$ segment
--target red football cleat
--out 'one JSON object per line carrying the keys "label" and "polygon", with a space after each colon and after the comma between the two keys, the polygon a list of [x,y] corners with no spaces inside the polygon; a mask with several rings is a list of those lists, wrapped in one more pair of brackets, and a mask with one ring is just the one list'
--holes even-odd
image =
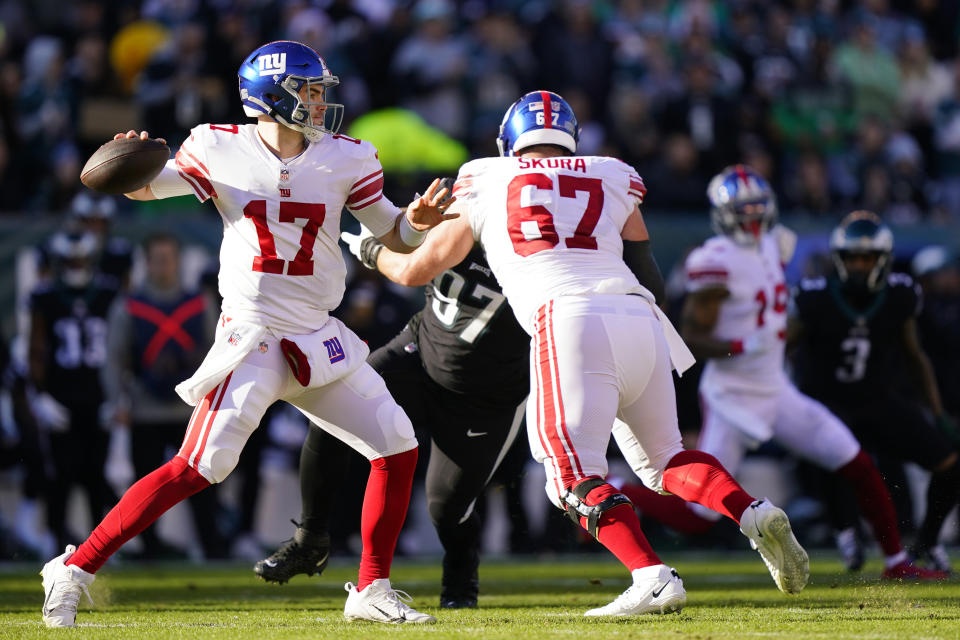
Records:
{"label": "red football cleat", "polygon": [[946,572],[917,566],[906,560],[884,570],[881,576],[882,579],[887,580],[914,581],[935,581],[948,579],[949,574]]}

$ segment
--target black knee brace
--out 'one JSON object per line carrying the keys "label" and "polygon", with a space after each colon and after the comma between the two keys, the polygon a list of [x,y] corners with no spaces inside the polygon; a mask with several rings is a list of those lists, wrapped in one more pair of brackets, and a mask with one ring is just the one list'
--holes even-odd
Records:
{"label": "black knee brace", "polygon": [[597,539],[597,526],[599,518],[606,511],[623,504],[633,505],[623,493],[618,493],[608,497],[599,504],[590,506],[585,503],[586,496],[594,489],[607,483],[599,478],[590,478],[569,489],[562,498],[564,509],[568,516],[579,526],[581,517],[587,518],[587,530],[593,537]]}

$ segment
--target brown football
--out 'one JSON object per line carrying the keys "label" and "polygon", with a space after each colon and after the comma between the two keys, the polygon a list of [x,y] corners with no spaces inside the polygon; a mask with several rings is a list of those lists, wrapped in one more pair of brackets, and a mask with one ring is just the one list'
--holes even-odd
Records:
{"label": "brown football", "polygon": [[171,154],[167,145],[154,139],[121,138],[108,141],[92,154],[81,171],[80,179],[84,185],[98,192],[110,194],[121,194],[135,191],[147,185],[159,174]]}

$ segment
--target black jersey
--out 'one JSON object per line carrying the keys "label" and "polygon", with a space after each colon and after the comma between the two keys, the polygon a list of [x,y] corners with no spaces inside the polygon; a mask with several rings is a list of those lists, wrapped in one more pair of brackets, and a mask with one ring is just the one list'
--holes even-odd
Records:
{"label": "black jersey", "polygon": [[83,289],[71,289],[59,283],[41,286],[31,295],[31,310],[39,313],[42,318],[42,328],[46,345],[46,390],[58,401],[68,407],[89,407],[99,405],[103,400],[99,371],[106,359],[107,312],[117,292],[112,280],[96,278],[93,284]]}
{"label": "black jersey", "polygon": [[825,401],[858,402],[874,398],[893,387],[892,365],[901,343],[904,323],[919,313],[921,301],[920,289],[907,274],[893,273],[888,276],[887,286],[873,296],[867,306],[854,308],[843,297],[837,277],[802,280],[794,298],[796,313],[803,325],[804,329],[795,360],[795,377],[798,387],[807,394]]}
{"label": "black jersey", "polygon": [[428,375],[441,386],[455,392],[486,395],[497,401],[516,406],[529,392],[529,337],[518,324],[480,248],[476,246],[461,263],[437,276],[425,289],[426,301],[416,333],[423,364]]}

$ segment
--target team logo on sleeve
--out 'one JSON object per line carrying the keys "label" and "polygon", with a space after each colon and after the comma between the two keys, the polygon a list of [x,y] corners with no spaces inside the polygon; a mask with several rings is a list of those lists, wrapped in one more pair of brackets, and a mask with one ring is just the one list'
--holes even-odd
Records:
{"label": "team logo on sleeve", "polygon": [[334,337],[323,342],[323,345],[326,347],[329,360],[331,364],[345,359],[345,354],[342,346],[338,338]]}
{"label": "team logo on sleeve", "polygon": [[286,52],[273,53],[262,55],[258,57],[259,73],[260,77],[276,75],[281,75],[285,73],[286,59]]}

